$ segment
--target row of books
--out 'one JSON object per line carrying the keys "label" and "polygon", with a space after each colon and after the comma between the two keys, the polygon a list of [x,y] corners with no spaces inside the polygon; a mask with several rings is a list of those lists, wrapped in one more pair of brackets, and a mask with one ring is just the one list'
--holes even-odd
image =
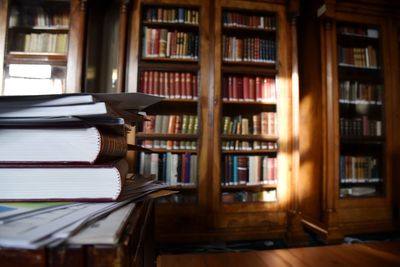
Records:
{"label": "row of books", "polygon": [[240,185],[238,184],[249,185],[266,184],[275,185],[277,182],[277,176],[278,162],[276,157],[265,156],[233,155],[225,155],[223,158],[223,178],[221,182],[224,185]]}
{"label": "row of books", "polygon": [[197,141],[189,140],[171,140],[167,139],[157,140],[159,139],[153,140],[148,140],[144,139],[146,140],[141,141],[141,145],[146,148],[151,149],[156,149],[177,150],[196,150],[197,148]]}
{"label": "row of books", "polygon": [[343,47],[339,46],[339,64],[346,66],[351,66],[367,68],[378,68],[378,63],[377,52],[374,46],[369,45],[368,47],[355,48],[351,47]]}
{"label": "row of books", "polygon": [[265,190],[258,192],[245,191],[235,192],[223,192],[221,196],[221,201],[224,203],[236,203],[240,202],[244,203],[265,202],[273,202],[277,201],[277,193],[276,189],[271,189],[269,190]]}
{"label": "row of books", "polygon": [[175,23],[192,24],[199,25],[199,11],[191,9],[183,8],[179,7],[175,8],[161,7],[147,7],[145,13],[145,18],[144,18],[146,22],[169,23]]}
{"label": "row of books", "polygon": [[344,184],[342,184],[347,186],[345,187],[341,187],[339,191],[340,193],[340,197],[353,197],[372,196],[376,196],[380,194],[382,194],[381,186],[374,185],[368,184]]}
{"label": "row of books", "polygon": [[197,184],[197,155],[188,153],[174,154],[169,152],[165,153],[149,153],[141,152],[140,156],[139,173],[145,176],[154,175],[158,181],[162,181],[170,185],[193,185]]}
{"label": "row of books", "polygon": [[337,31],[339,32],[337,33],[343,34],[350,35],[367,37],[372,38],[379,38],[379,31],[376,29],[364,27],[356,26],[358,27],[340,26],[339,26]]}
{"label": "row of books", "polygon": [[276,30],[276,20],[275,16],[271,15],[250,15],[232,11],[224,11],[222,15],[223,23],[224,26],[242,27],[249,28],[256,28],[261,29]]}
{"label": "row of books", "polygon": [[362,118],[355,118],[351,119],[345,118],[340,118],[340,132],[342,136],[382,136],[382,121],[378,120],[371,120],[366,116],[362,116]]}
{"label": "row of books", "polygon": [[229,75],[227,76],[223,76],[222,83],[223,96],[223,100],[242,101],[272,102],[276,101],[277,95],[276,87],[274,78],[270,78],[257,76],[238,76]]}
{"label": "row of books", "polygon": [[147,115],[147,121],[144,121],[143,126],[143,133],[152,134],[152,133],[175,134],[196,134],[198,129],[198,117],[194,115],[162,115],[159,114],[155,115]]}
{"label": "row of books", "polygon": [[192,59],[198,59],[199,53],[199,38],[198,33],[190,32],[179,32],[176,30],[172,31],[167,29],[155,28],[144,27],[144,33],[142,47],[142,55],[144,58],[149,57],[173,58]]}
{"label": "row of books", "polygon": [[23,52],[40,52],[51,53],[66,54],[67,49],[68,45],[68,34],[60,34],[42,33],[36,34],[38,33],[32,33],[28,34],[18,33],[15,41],[12,45],[12,49]]}
{"label": "row of books", "polygon": [[381,105],[383,96],[383,85],[379,84],[362,83],[357,81],[340,81],[340,97],[339,102],[349,104],[374,104]]}
{"label": "row of books", "polygon": [[69,24],[69,14],[63,10],[54,9],[37,6],[12,6],[10,10],[9,23],[9,28],[16,27],[21,27],[44,28],[68,28]]}
{"label": "row of books", "polygon": [[339,161],[340,167],[339,172],[340,170],[340,183],[364,183],[381,182],[382,180],[381,176],[379,172],[378,163],[377,158],[370,156],[355,156],[341,155]]}
{"label": "row of books", "polygon": [[231,140],[227,141],[222,141],[222,150],[225,151],[244,151],[265,150],[270,150],[274,151],[278,150],[278,143],[276,142],[256,141],[258,140],[252,141]]}
{"label": "row of books", "polygon": [[198,99],[198,77],[195,73],[187,72],[178,72],[156,71],[142,71],[140,74],[140,92],[148,94],[170,98],[183,99]]}
{"label": "row of books", "polygon": [[242,38],[240,37],[223,35],[222,41],[223,53],[223,58],[225,61],[242,62],[256,62],[271,63],[275,63],[276,57],[276,44],[274,40],[267,39],[261,38]]}
{"label": "row of books", "polygon": [[240,115],[232,117],[228,116],[223,116],[223,134],[230,134],[247,135],[251,134],[258,135],[256,134],[271,135],[276,135],[278,131],[277,123],[277,119],[276,112],[260,112],[262,113],[252,115],[252,118],[244,117]]}

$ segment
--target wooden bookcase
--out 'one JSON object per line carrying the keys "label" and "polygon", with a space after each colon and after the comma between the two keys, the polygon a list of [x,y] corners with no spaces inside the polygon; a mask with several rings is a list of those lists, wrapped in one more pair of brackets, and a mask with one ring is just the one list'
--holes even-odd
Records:
{"label": "wooden bookcase", "polygon": [[[189,233],[199,233],[204,232],[206,214],[205,203],[206,199],[200,194],[208,171],[206,167],[208,144],[207,137],[209,89],[208,91],[209,63],[207,55],[209,32],[208,16],[208,1],[144,1],[134,1],[132,8],[131,30],[127,72],[127,90],[162,96],[164,99],[158,104],[146,110],[150,120],[136,130],[135,141],[151,149],[152,153],[140,153],[136,154],[139,164],[136,168],[137,172],[147,174],[157,174],[158,179],[169,184],[171,189],[181,192],[156,204],[156,231],[158,240],[173,239],[178,240],[182,237],[188,238]],[[146,162],[152,162],[152,166],[148,166]]]}
{"label": "wooden bookcase", "polygon": [[[286,15],[286,5],[266,2],[236,1],[217,1],[215,8],[215,58],[214,81],[216,108],[213,113],[214,122],[213,133],[214,140],[213,153],[215,158],[214,162],[212,187],[213,191],[211,208],[213,212],[213,226],[230,239],[282,237],[286,231],[290,197],[289,192],[291,177],[289,171],[292,161],[292,96],[290,79],[291,69],[289,24]],[[229,124],[234,124],[236,129],[229,129]]]}
{"label": "wooden bookcase", "polygon": [[[156,162],[169,160],[169,156],[159,156],[163,154],[184,154],[197,155],[197,178],[193,183],[179,182],[181,177],[172,180],[171,188],[181,192],[173,197],[174,201],[165,201],[156,205],[157,241],[182,242],[270,238],[284,237],[288,224],[287,214],[292,196],[290,190],[295,172],[292,168],[293,159],[292,150],[296,141],[293,137],[295,118],[298,114],[293,113],[293,91],[298,92],[297,84],[292,86],[292,63],[297,62],[296,47],[293,43],[296,29],[295,22],[289,14],[289,8],[285,1],[191,1],[169,0],[162,1],[142,0],[133,3],[130,29],[131,29],[127,76],[127,90],[161,95],[166,99],[146,112],[151,120],[138,129],[134,138],[154,151],[146,159],[151,159],[153,153]],[[166,46],[170,48],[169,40],[174,32],[190,33],[187,39],[192,40],[191,33],[199,37],[194,46],[198,51],[197,56],[179,57],[164,51],[164,42],[156,41],[154,47],[153,40],[167,40]],[[172,115],[191,115],[198,118],[197,132],[170,133],[161,127],[151,126],[153,121],[168,118],[168,125]],[[197,75],[197,89],[189,97],[168,93],[168,89],[172,88],[168,81],[169,73],[184,73],[190,82]],[[228,161],[238,162],[239,157],[244,165],[242,182],[225,179],[225,167],[228,168]],[[198,22],[192,23],[169,21],[169,9],[180,9],[197,18]],[[244,79],[248,88],[251,82],[252,95],[243,95],[237,84],[243,84]],[[258,178],[253,175],[250,180],[248,165],[250,160],[259,166],[250,171],[260,170]],[[190,147],[173,147],[175,142],[197,141],[197,145]],[[224,124],[229,121],[244,130],[228,131]],[[246,42],[246,50],[233,45],[235,38],[241,40],[239,46]],[[275,168],[270,170],[270,179],[267,178],[267,162]],[[149,86],[155,80],[161,80],[159,88]],[[271,117],[269,126],[276,130],[266,131],[267,117]],[[141,172],[150,168],[139,164],[137,171]],[[263,159],[265,168],[264,180],[261,171]],[[253,128],[253,120],[260,121]],[[261,93],[262,82],[266,92]],[[256,96],[256,83],[260,90]],[[179,74],[176,80],[179,84],[181,80]],[[261,127],[261,116],[265,121]],[[146,156],[138,154],[139,159]],[[168,146],[168,139],[173,141]],[[164,16],[167,20],[158,18]],[[158,173],[163,172],[161,167]]]}
{"label": "wooden bookcase", "polygon": [[[300,208],[305,226],[315,232],[326,242],[340,241],[345,235],[373,232],[390,231],[394,229],[393,186],[397,183],[394,168],[393,148],[395,144],[394,123],[396,88],[393,79],[391,49],[397,38],[390,32],[391,14],[385,11],[390,6],[394,11],[400,7],[388,2],[371,1],[367,4],[361,6],[361,1],[338,2],[332,3],[327,1],[321,6],[315,5],[304,13],[318,11],[318,19],[302,19],[300,25],[303,30],[300,34],[303,38],[303,51],[320,51],[320,54],[300,54],[300,62],[304,62],[300,86],[302,94],[300,98],[301,124],[305,126],[300,136],[300,176],[305,182],[300,185]],[[319,36],[311,36],[311,31],[319,31]],[[309,79],[318,73],[322,74],[319,78]]]}
{"label": "wooden bookcase", "polygon": [[[2,1],[1,18],[3,26],[1,40],[1,51],[4,56],[1,62],[1,94],[32,94],[81,92],[81,81],[84,32],[85,2],[76,0],[66,1],[11,1]],[[29,84],[32,91],[20,91],[27,87],[25,83],[27,75],[30,80]]]}

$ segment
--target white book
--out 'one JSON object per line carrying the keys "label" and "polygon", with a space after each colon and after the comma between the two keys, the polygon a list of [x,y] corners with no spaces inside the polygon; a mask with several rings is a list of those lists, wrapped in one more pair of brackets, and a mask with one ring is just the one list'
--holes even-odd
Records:
{"label": "white book", "polygon": [[19,201],[28,201],[32,200],[39,201],[78,201],[99,200],[110,201],[117,200],[123,191],[123,186],[128,170],[128,164],[123,158],[117,162],[104,164],[28,164],[4,164],[0,169],[0,201],[18,200]]}
{"label": "white book", "polygon": [[170,184],[172,185],[176,185],[178,180],[178,154],[172,154],[171,173],[171,180]]}
{"label": "white book", "polygon": [[167,184],[171,184],[172,164],[172,154],[171,152],[167,152],[166,155],[166,182]]}
{"label": "white book", "polygon": [[127,144],[125,136],[116,134],[111,134],[100,130],[96,127],[42,127],[40,128],[31,127],[27,128],[0,128],[0,162],[50,162],[54,163],[59,162],[79,162],[92,163],[101,158],[116,158],[125,157],[127,150]]}

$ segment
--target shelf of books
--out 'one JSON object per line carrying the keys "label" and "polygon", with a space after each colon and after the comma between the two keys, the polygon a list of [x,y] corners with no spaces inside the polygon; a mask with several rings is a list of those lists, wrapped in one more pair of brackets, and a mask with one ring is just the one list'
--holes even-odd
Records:
{"label": "shelf of books", "polygon": [[238,11],[234,9],[222,8],[222,16],[221,43],[222,48],[221,81],[222,110],[221,127],[221,203],[236,203],[273,202],[277,201],[278,158],[279,148],[277,109],[278,92],[275,79],[277,73],[276,68],[276,15],[273,13],[253,11]]}
{"label": "shelf of books", "polygon": [[163,202],[182,203],[197,203],[198,167],[198,132],[199,126],[198,113],[199,107],[198,103],[199,89],[199,12],[198,8],[165,5],[142,4],[141,9],[141,22],[140,57],[138,69],[138,92],[164,97],[162,102],[146,111],[148,119],[137,132],[136,139],[145,147],[151,149],[151,152],[142,152],[140,156],[139,173],[155,175],[157,179],[170,185],[170,189],[177,189],[180,193],[164,199]]}
{"label": "shelf of books", "polygon": [[383,78],[379,53],[380,49],[380,32],[377,26],[340,22],[337,25],[339,92],[339,109],[340,137],[339,180],[340,198],[357,197],[380,196],[385,195],[384,188],[385,181],[384,168],[384,150],[385,146],[384,119],[384,104],[383,97],[384,93]]}
{"label": "shelf of books", "polygon": [[9,0],[8,25],[6,36],[6,50],[4,62],[4,69],[5,73],[3,95],[43,94],[53,94],[64,93],[66,80],[69,31],[70,21],[70,1],[35,1]]}

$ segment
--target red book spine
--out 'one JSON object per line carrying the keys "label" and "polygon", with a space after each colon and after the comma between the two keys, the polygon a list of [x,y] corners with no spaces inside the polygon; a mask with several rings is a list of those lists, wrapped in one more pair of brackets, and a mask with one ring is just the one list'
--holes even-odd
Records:
{"label": "red book spine", "polygon": [[256,77],[255,80],[255,84],[256,96],[256,100],[258,101],[262,101],[263,99],[262,88],[261,79],[260,77]]}
{"label": "red book spine", "polygon": [[181,88],[180,94],[180,98],[186,99],[189,96],[185,93],[187,93],[186,82],[186,76],[184,72],[183,72],[181,73],[180,74],[180,90]]}
{"label": "red book spine", "polygon": [[159,86],[159,73],[158,71],[154,71],[153,84],[153,93],[156,95],[160,95]]}
{"label": "red book spine", "polygon": [[158,84],[159,92],[160,96],[165,96],[164,81],[164,72],[159,72],[159,77]]}
{"label": "red book spine", "polygon": [[171,55],[172,57],[176,57],[177,53],[177,31],[175,31],[171,33],[172,37],[171,35]]}
{"label": "red book spine", "polygon": [[148,74],[147,71],[145,71],[141,73],[140,81],[140,85],[139,92],[146,93],[147,95],[146,88],[147,90],[146,85],[146,81],[148,77],[147,78]]}
{"label": "red book spine", "polygon": [[175,85],[174,87],[175,82],[174,82],[175,80],[174,73],[170,72],[169,75],[169,95],[171,98],[175,98]]}
{"label": "red book spine", "polygon": [[247,101],[251,100],[250,94],[249,81],[249,77],[245,76],[243,78],[243,99]]}
{"label": "red book spine", "polygon": [[175,75],[175,80],[174,89],[175,87],[174,94],[175,98],[181,98],[181,94],[180,81],[180,74],[176,72]]}
{"label": "red book spine", "polygon": [[160,57],[160,30],[162,29],[155,29],[156,33],[155,34],[155,39],[154,44],[155,42],[154,51],[154,55],[158,57],[159,55]]}
{"label": "red book spine", "polygon": [[192,75],[192,82],[193,94],[192,92],[194,99],[196,99],[198,98],[198,76],[196,75]]}
{"label": "red book spine", "polygon": [[243,101],[244,100],[244,96],[243,81],[243,77],[236,77],[237,79],[237,98],[239,101]]}
{"label": "red book spine", "polygon": [[163,83],[164,93],[165,97],[170,97],[169,79],[169,74],[168,72],[164,72]]}
{"label": "red book spine", "polygon": [[155,94],[154,87],[154,71],[150,71],[149,74],[149,80],[148,93],[151,94]]}
{"label": "red book spine", "polygon": [[185,85],[186,93],[186,97],[189,99],[193,99],[193,95],[192,80],[192,76],[194,76],[190,73],[186,73],[186,77],[185,81],[186,87]]}
{"label": "red book spine", "polygon": [[255,101],[256,99],[256,95],[255,80],[254,78],[249,78],[249,83],[250,99]]}

